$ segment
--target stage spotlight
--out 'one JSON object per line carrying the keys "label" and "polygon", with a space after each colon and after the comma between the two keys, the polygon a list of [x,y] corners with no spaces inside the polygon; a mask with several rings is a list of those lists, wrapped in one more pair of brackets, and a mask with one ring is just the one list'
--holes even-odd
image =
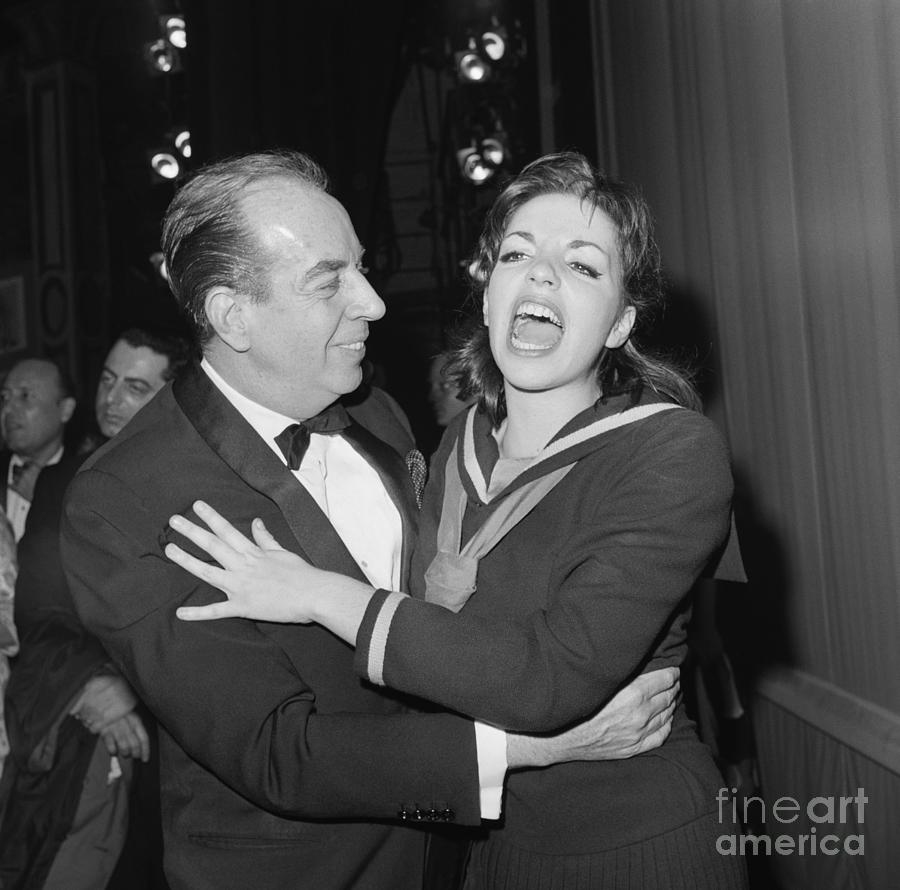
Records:
{"label": "stage spotlight", "polygon": [[460,80],[470,82],[484,82],[490,75],[490,67],[478,53],[471,49],[456,54],[456,68]]}
{"label": "stage spotlight", "polygon": [[145,57],[152,72],[156,74],[167,74],[181,67],[177,51],[163,39],[159,39],[145,46]]}
{"label": "stage spotlight", "polygon": [[487,80],[491,74],[491,65],[487,58],[480,54],[474,36],[469,36],[467,49],[457,52],[454,57],[457,75],[461,81],[466,82],[478,83]]}
{"label": "stage spotlight", "polygon": [[175,156],[169,152],[156,152],[151,156],[150,164],[154,174],[164,180],[170,181],[176,179],[181,171],[181,167]]}
{"label": "stage spotlight", "polygon": [[482,156],[487,163],[495,167],[500,167],[503,163],[505,159],[505,149],[501,140],[495,137],[491,137],[482,140],[480,148]]}
{"label": "stage spotlight", "polygon": [[161,17],[161,23],[167,39],[170,44],[178,49],[185,49],[187,45],[186,28],[185,20],[182,16],[173,15]]}
{"label": "stage spotlight", "polygon": [[481,41],[483,52],[491,61],[496,62],[500,61],[505,55],[507,46],[506,34],[505,30],[501,28],[484,32],[481,37]]}
{"label": "stage spotlight", "polygon": [[457,152],[457,158],[462,176],[476,186],[486,182],[495,174],[495,168],[485,161],[484,157],[479,153],[474,145]]}
{"label": "stage spotlight", "polygon": [[186,129],[185,129],[178,132],[174,140],[175,147],[180,152],[183,157],[187,159],[191,157],[192,149],[191,151],[190,132]]}

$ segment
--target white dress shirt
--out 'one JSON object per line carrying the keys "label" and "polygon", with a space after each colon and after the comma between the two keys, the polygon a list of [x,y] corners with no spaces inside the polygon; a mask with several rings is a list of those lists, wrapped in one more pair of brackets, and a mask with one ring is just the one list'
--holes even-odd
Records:
{"label": "white dress shirt", "polygon": [[[313,433],[299,469],[292,473],[316,501],[372,585],[378,589],[399,590],[402,546],[402,522],[398,511],[373,467],[339,434],[328,435]],[[498,819],[501,811],[502,786],[508,766],[506,750],[506,732],[476,721],[475,726],[481,796],[481,814],[483,819]],[[261,437],[283,463],[287,463],[275,439],[287,426],[298,422],[244,396],[227,383],[204,357],[201,366],[212,382]]]}

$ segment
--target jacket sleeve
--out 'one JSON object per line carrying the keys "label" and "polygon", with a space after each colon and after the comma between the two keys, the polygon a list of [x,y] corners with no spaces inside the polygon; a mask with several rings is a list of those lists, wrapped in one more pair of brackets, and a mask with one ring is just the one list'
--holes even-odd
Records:
{"label": "jacket sleeve", "polygon": [[[678,412],[694,419],[674,424],[677,435],[660,423],[653,434],[634,433],[639,444],[619,468],[598,462],[569,474],[525,522],[541,523],[547,537],[530,540],[553,563],[544,607],[520,614],[498,609],[490,615],[465,607],[457,614],[420,600],[382,593],[371,601],[357,639],[356,668],[361,675],[508,730],[524,732],[554,731],[592,714],[637,672],[679,661],[679,646],[665,643],[673,622],[684,621],[685,597],[728,529],[732,481],[725,443],[707,420],[690,412]],[[516,554],[506,541],[506,566],[515,572]],[[425,509],[439,510],[434,490],[426,498]],[[421,541],[435,527],[436,517],[423,523]],[[480,585],[469,605],[487,592]]]}
{"label": "jacket sleeve", "polygon": [[[319,629],[260,624],[239,619],[208,622],[181,622],[174,614],[178,605],[211,603],[221,595],[164,558],[167,528],[148,511],[142,498],[111,474],[92,468],[79,474],[69,491],[62,526],[63,560],[79,613],[161,724],[190,757],[256,805],[287,818],[395,818],[408,801],[451,810],[455,822],[474,825],[480,821],[474,731],[470,721],[445,714],[387,713],[324,712],[318,707],[317,691],[300,673],[281,641],[286,633],[305,634],[311,646],[333,645]],[[346,655],[344,667],[352,677],[351,658]]]}

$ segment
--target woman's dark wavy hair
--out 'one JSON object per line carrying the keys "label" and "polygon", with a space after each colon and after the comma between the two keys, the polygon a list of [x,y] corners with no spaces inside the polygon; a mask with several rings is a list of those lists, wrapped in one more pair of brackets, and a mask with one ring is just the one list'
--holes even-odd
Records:
{"label": "woman's dark wavy hair", "polygon": [[249,187],[266,180],[292,180],[328,192],[328,179],[321,167],[307,155],[293,151],[271,151],[230,158],[201,169],[181,186],[167,209],[163,222],[162,245],[170,288],[192,327],[201,345],[213,335],[204,309],[206,296],[213,287],[226,286],[251,295],[254,300],[261,301],[267,297],[267,259],[244,215],[241,202]]}
{"label": "woman's dark wavy hair", "polygon": [[617,228],[624,287],[624,306],[634,306],[636,314],[631,336],[622,347],[603,350],[596,371],[602,398],[629,393],[636,402],[645,386],[683,406],[699,410],[700,399],[687,374],[667,360],[642,351],[637,340],[650,319],[663,304],[663,290],[659,251],[653,235],[652,217],[645,202],[635,187],[604,177],[578,152],[561,152],[543,156],[528,165],[506,185],[489,210],[468,272],[473,300],[478,304],[477,314],[461,332],[449,359],[446,375],[460,386],[462,398],[478,397],[479,406],[488,413],[495,427],[507,416],[502,375],[491,354],[487,327],[482,324],[480,303],[499,254],[500,245],[511,216],[528,201],[541,195],[572,194],[608,215]]}

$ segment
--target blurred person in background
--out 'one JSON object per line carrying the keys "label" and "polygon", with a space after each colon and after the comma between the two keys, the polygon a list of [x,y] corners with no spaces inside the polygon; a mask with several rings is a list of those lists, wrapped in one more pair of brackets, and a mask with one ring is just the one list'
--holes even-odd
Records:
{"label": "blurred person in background", "polygon": [[0,425],[7,450],[0,455],[0,485],[6,514],[13,528],[15,540],[19,541],[23,534],[37,479],[44,467],[58,463],[64,455],[63,439],[66,425],[72,417],[76,406],[72,381],[66,373],[49,359],[29,358],[13,364],[0,389]]}
{"label": "blurred person in background", "polygon": [[117,338],[105,360],[93,405],[97,431],[77,453],[42,471],[19,547],[19,576],[16,584],[15,615],[21,643],[7,694],[11,754],[7,776],[0,783],[0,799],[7,803],[0,828],[0,874],[3,890],[77,890],[162,888],[161,839],[154,727],[131,687],[114,666],[100,642],[84,628],[75,611],[61,565],[58,537],[63,495],[89,450],[119,433],[186,363],[191,352],[187,341],[173,334],[132,327]]}
{"label": "blurred person in background", "polygon": [[457,383],[447,378],[444,372],[449,356],[448,352],[441,352],[431,360],[429,368],[429,401],[431,405],[436,423],[442,428],[447,426],[460,412],[473,403],[474,398],[464,400],[459,398],[459,388]]}

